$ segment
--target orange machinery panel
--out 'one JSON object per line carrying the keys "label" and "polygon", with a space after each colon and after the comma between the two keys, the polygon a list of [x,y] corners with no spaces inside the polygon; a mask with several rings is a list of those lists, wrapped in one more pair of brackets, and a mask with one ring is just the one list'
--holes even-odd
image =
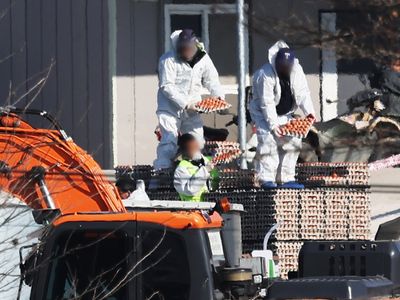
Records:
{"label": "orange machinery panel", "polygon": [[44,180],[57,208],[64,214],[79,212],[107,211],[114,212],[125,212],[124,206],[116,189],[105,177],[100,167],[93,158],[73,142],[71,138],[66,138],[62,131],[46,129],[36,129],[16,115],[3,113],[0,117],[0,185],[1,189],[14,195],[34,209],[48,208],[38,186],[29,176],[30,170],[34,167],[43,167],[46,171]]}

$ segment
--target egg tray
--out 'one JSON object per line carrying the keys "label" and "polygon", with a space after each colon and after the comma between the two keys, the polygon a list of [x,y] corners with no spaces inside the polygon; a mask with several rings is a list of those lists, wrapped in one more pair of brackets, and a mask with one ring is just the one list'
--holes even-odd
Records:
{"label": "egg tray", "polygon": [[305,117],[307,118],[302,118],[294,119],[290,120],[287,124],[281,126],[280,128],[282,132],[282,135],[287,136],[291,136],[301,138],[305,138],[310,130],[313,124],[313,120],[311,118]]}
{"label": "egg tray", "polygon": [[206,142],[203,151],[204,154],[212,157],[212,162],[215,164],[227,164],[231,163],[237,159],[241,156],[242,152],[238,143],[234,142],[224,141],[219,142],[217,141],[212,141],[210,142]]}
{"label": "egg tray", "polygon": [[236,160],[241,156],[242,152],[240,149],[220,149],[215,152],[212,158],[212,162],[214,165],[229,164],[235,161]]}
{"label": "egg tray", "polygon": [[196,110],[201,113],[209,113],[221,111],[228,109],[232,106],[232,105],[225,101],[217,98],[206,98],[196,103],[195,106]]}

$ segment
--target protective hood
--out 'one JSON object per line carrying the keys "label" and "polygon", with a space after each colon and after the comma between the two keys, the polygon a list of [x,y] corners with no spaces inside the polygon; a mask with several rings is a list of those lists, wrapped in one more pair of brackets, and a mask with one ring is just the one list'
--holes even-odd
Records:
{"label": "protective hood", "polygon": [[[279,49],[284,48],[291,48],[282,40],[278,40],[274,45],[269,48],[268,53],[268,58],[269,62],[273,67],[275,71],[275,59]],[[295,61],[296,63],[296,58]]]}
{"label": "protective hood", "polygon": [[171,43],[173,50],[177,50],[176,47],[177,49],[177,44],[179,36],[182,31],[183,30],[176,30],[170,35]]}

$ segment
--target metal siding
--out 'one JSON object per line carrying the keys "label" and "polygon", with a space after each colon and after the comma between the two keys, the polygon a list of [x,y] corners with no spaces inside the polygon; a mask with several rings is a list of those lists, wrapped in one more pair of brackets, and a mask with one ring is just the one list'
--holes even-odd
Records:
{"label": "metal siding", "polygon": [[58,68],[56,60],[57,48],[57,18],[56,1],[52,0],[42,0],[42,16],[43,14],[42,23],[42,48],[41,52],[42,56],[42,66],[49,67],[53,62],[53,66],[49,77],[47,80],[46,84],[43,88],[42,94],[43,100],[43,109],[47,111],[59,119],[61,113],[58,109],[58,97],[57,93],[58,89],[57,75],[57,68]]}
{"label": "metal siding", "polygon": [[10,6],[11,5],[9,0],[0,1],[0,11],[1,13],[5,12],[5,14],[0,17],[0,30],[1,34],[0,51],[0,95],[1,103],[6,103],[9,93],[9,89],[11,78],[11,57],[12,55],[10,47],[11,44],[10,27],[11,29]]}
{"label": "metal siding", "polygon": [[[15,94],[11,97],[11,103],[18,100],[26,91],[26,38],[25,21],[26,23],[25,14],[25,1],[16,1],[11,7],[10,15],[11,17],[11,47],[13,55],[11,59],[11,77],[12,90]],[[0,76],[4,76],[3,71],[1,71]],[[0,30],[1,35],[3,30]],[[0,92],[2,89],[0,87]]]}
{"label": "metal siding", "polygon": [[[34,101],[30,107],[39,108],[46,110],[57,116],[62,124],[77,143],[95,155],[95,159],[105,167],[111,167],[111,115],[108,85],[109,77],[108,73],[107,0],[2,0],[0,4],[0,11],[5,13],[0,22],[0,34],[2,41],[0,48],[0,64],[0,105],[3,105],[9,93],[10,80],[15,94],[11,100],[14,101],[39,80],[38,73],[43,71],[55,62],[49,77],[41,93]],[[32,95],[16,105],[20,107],[25,105]]]}
{"label": "metal siding", "polygon": [[[26,1],[26,72],[28,89],[35,86],[41,78],[44,67],[42,66],[41,55],[41,42],[42,38],[41,25],[41,1]],[[40,92],[38,95],[38,89],[28,95],[25,104],[31,108],[42,109],[42,96]],[[42,125],[42,121],[38,124]]]}
{"label": "metal siding", "polygon": [[78,131],[79,133],[79,137],[82,137],[77,141],[83,148],[88,149],[88,140],[86,137],[88,134],[88,92],[87,88],[88,82],[87,73],[88,75],[87,64],[87,37],[86,18],[87,0],[82,0],[80,1],[76,1],[72,7],[72,67],[74,71],[74,75],[72,79],[73,89],[72,97],[74,101],[74,105],[72,114],[73,118],[73,129],[74,137]]}
{"label": "metal siding", "polygon": [[103,95],[102,68],[102,50],[102,34],[103,32],[101,15],[102,11],[102,5],[101,1],[95,0],[88,0],[87,15],[88,45],[87,44],[88,52],[88,102],[89,110],[88,108],[89,130],[88,134],[89,148],[98,160],[104,160],[103,148],[111,145],[111,142],[105,140],[103,135],[105,126],[103,118],[103,114],[104,104],[102,100]]}
{"label": "metal siding", "polygon": [[70,133],[79,144],[79,138],[73,131],[73,121],[72,114],[74,103],[73,95],[72,76],[73,72],[72,65],[72,50],[71,9],[71,1],[60,0],[56,0],[57,2],[57,52],[56,61],[58,68],[57,67],[58,99],[58,108],[62,117],[62,123],[67,132]]}
{"label": "metal siding", "polygon": [[[102,13],[101,18],[103,22],[102,43],[102,69],[101,76],[102,74],[103,100],[103,122],[104,126],[103,131],[103,137],[104,145],[102,149],[103,155],[103,161],[113,161],[112,142],[112,107],[112,100],[109,96],[110,94],[109,87],[110,89],[109,81],[111,80],[109,70],[109,61],[108,63],[109,51],[108,53],[109,46],[108,15],[108,5],[107,1],[101,1],[102,5]],[[104,137],[111,137],[108,141]]]}

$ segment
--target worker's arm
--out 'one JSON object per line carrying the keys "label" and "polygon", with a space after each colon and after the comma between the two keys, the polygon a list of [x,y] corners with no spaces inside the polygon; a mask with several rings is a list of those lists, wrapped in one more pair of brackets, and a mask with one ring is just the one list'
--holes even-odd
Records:
{"label": "worker's arm", "polygon": [[190,175],[186,168],[178,166],[175,171],[174,178],[174,187],[178,193],[190,196],[196,195],[203,188],[210,176],[209,172],[207,171],[206,167],[200,167],[194,175]]}
{"label": "worker's arm", "polygon": [[294,92],[296,97],[296,101],[299,107],[303,112],[305,116],[311,115],[315,116],[315,112],[312,101],[310,92],[306,78],[303,70],[301,66],[299,64],[297,67],[296,74]]}
{"label": "worker's arm", "polygon": [[254,82],[255,88],[256,88],[261,99],[260,104],[260,108],[263,114],[271,129],[275,128],[275,127],[279,126],[277,112],[276,113],[275,94],[274,92],[275,88],[275,78],[271,75],[266,74],[263,72]]}
{"label": "worker's arm", "polygon": [[202,83],[209,91],[211,95],[211,96],[218,97],[222,99],[225,99],[225,95],[222,87],[219,80],[219,75],[211,59],[208,55],[207,53],[203,58],[205,61],[205,69],[203,73],[202,82]]}
{"label": "worker's arm", "polygon": [[188,95],[180,90],[176,85],[175,81],[176,79],[176,66],[174,62],[173,63],[173,58],[168,57],[159,61],[159,87],[161,91],[168,99],[176,104],[183,109],[187,106],[188,102]]}

